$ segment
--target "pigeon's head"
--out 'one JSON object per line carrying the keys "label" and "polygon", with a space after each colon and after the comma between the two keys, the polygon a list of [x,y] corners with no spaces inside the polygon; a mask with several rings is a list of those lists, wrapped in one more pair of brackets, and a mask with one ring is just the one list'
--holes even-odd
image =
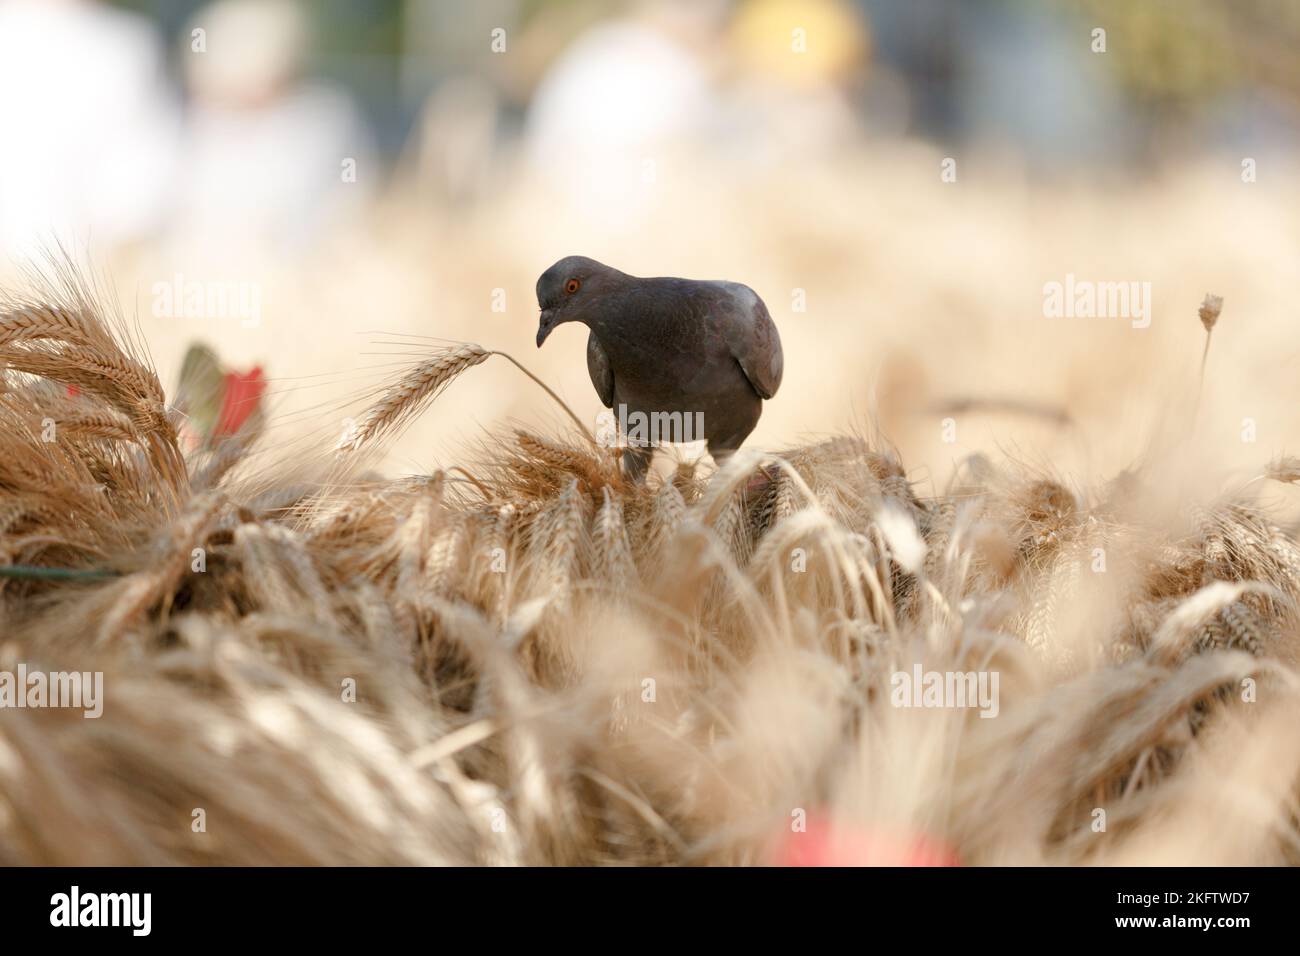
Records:
{"label": "pigeon's head", "polygon": [[597,314],[602,289],[608,288],[623,274],[594,260],[581,256],[570,256],[556,262],[541,275],[536,284],[536,292],[541,312],[536,346],[541,347],[545,340],[557,325],[567,322],[577,321],[586,323]]}

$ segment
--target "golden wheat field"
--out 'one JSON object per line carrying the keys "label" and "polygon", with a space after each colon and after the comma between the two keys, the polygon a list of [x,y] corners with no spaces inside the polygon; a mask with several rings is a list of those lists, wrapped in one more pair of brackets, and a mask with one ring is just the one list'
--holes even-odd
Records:
{"label": "golden wheat field", "polygon": [[[786,344],[787,382],[746,447],[719,470],[692,455],[663,456],[646,484],[631,484],[585,425],[596,416],[575,334],[532,352],[531,280],[560,250],[517,196],[446,229],[391,210],[376,213],[374,245],[322,251],[315,285],[287,268],[276,277],[263,328],[222,344],[235,361],[264,360],[274,383],[272,407],[215,448],[188,448],[171,383],[190,329],[154,320],[132,292],[134,277],[168,274],[143,251],[111,263],[114,287],[65,262],[10,280],[1,306],[0,563],[15,572],[0,578],[0,670],[103,672],[103,717],[56,709],[9,709],[0,725],[0,864],[759,864],[800,860],[799,840],[829,833],[842,862],[1000,864],[1284,864],[1298,862],[1300,547],[1295,536],[1294,273],[1299,241],[1287,204],[1222,185],[1213,167],[1185,166],[1109,192],[1011,185],[993,174],[957,197],[906,180],[932,156],[855,157],[872,175],[802,180],[784,202],[761,180],[732,186],[714,229],[682,237],[670,203],[607,257],[638,273],[758,276]],[[1149,277],[1158,292],[1150,329],[1042,318],[1042,285],[1071,271],[1097,278]],[[896,707],[890,675],[924,672],[998,674],[997,709]],[[471,296],[498,286],[513,303],[503,316]],[[809,312],[791,313],[784,289],[806,288]],[[1223,295],[1222,314],[1197,315],[1206,292]],[[761,230],[750,200],[767,195]],[[904,188],[870,189],[890,175]]]}

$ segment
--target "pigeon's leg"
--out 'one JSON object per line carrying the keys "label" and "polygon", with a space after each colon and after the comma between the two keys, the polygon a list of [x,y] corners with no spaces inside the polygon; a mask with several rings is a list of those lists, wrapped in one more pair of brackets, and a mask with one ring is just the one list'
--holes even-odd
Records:
{"label": "pigeon's leg", "polygon": [[637,483],[644,481],[645,475],[651,463],[654,451],[653,447],[646,447],[629,445],[623,450],[622,461],[625,474],[630,481]]}
{"label": "pigeon's leg", "polygon": [[[723,469],[746,435],[734,444],[727,442],[709,443],[709,449],[710,455],[719,471]],[[762,494],[766,493],[774,478],[774,472],[765,466],[747,481],[745,488],[746,495]]]}
{"label": "pigeon's leg", "polygon": [[748,435],[748,429],[744,434],[734,435],[719,439],[709,439],[708,444],[708,451],[718,469],[722,469],[730,458],[740,446]]}
{"label": "pigeon's leg", "polygon": [[735,452],[734,448],[723,449],[710,446],[709,451],[710,456],[713,460],[718,470],[721,470]]}

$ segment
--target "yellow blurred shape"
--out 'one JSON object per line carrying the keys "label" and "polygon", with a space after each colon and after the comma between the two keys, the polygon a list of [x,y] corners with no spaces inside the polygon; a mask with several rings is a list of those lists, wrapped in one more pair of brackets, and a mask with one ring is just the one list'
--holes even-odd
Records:
{"label": "yellow blurred shape", "polygon": [[794,86],[817,86],[842,77],[867,60],[871,44],[870,27],[855,10],[839,0],[756,0],[740,9],[733,26],[733,38],[740,60],[747,68]]}

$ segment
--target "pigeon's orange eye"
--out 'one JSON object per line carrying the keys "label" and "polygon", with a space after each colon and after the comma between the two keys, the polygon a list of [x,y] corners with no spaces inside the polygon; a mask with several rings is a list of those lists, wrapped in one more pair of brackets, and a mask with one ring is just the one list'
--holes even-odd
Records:
{"label": "pigeon's orange eye", "polygon": [[580,283],[578,279],[574,278],[571,278],[566,282],[565,289],[568,294],[576,293],[580,287]]}

